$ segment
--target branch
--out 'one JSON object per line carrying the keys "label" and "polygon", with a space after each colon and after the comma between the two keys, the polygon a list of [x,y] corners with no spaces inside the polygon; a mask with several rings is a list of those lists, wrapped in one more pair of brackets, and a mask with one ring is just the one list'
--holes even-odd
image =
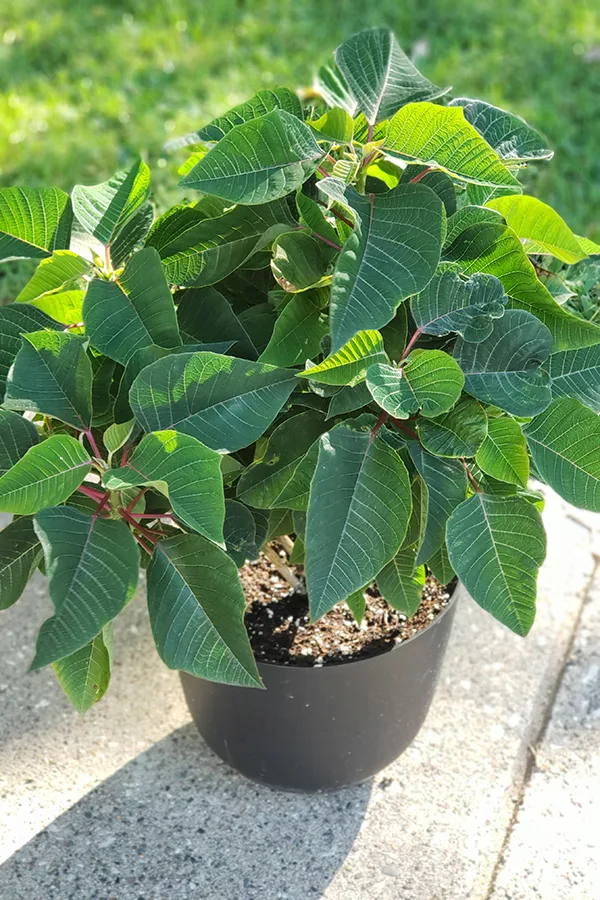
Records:
{"label": "branch", "polygon": [[263,551],[265,555],[277,570],[290,585],[295,590],[301,590],[303,586],[301,582],[288,566],[284,563],[275,550],[270,544],[266,544]]}

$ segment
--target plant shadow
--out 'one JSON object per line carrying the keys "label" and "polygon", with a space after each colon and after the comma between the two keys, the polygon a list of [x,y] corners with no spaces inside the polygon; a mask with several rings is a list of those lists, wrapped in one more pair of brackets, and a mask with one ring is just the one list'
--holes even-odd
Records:
{"label": "plant shadow", "polygon": [[65,812],[0,867],[0,897],[16,900],[174,900],[318,900],[350,852],[365,815],[372,787],[372,781],[336,792],[317,794],[282,793],[250,782],[221,762],[207,747],[191,723],[175,731],[131,761]]}

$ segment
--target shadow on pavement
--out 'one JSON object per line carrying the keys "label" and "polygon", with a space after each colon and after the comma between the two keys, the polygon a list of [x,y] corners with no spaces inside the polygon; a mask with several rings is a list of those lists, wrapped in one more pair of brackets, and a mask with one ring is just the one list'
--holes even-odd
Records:
{"label": "shadow on pavement", "polygon": [[226,766],[209,750],[191,724],[177,730],[116,772],[15,853],[0,869],[0,898],[16,900],[187,900],[318,900],[349,852],[363,820],[373,784],[369,782],[334,793],[305,795],[281,793],[249,782]]}

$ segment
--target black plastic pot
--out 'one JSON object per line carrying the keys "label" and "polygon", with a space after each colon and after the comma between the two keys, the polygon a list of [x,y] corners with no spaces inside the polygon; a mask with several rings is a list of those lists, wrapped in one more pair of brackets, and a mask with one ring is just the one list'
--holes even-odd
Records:
{"label": "black plastic pot", "polygon": [[287,666],[258,663],[267,690],[244,688],[210,682],[185,673],[180,673],[186,700],[195,723],[209,747],[234,768],[253,780],[286,790],[310,791],[334,789],[365,780],[387,766],[407,748],[422,726],[434,693],[451,628],[458,597],[463,588],[459,585],[446,608],[427,628],[392,650],[368,659],[316,668]]}

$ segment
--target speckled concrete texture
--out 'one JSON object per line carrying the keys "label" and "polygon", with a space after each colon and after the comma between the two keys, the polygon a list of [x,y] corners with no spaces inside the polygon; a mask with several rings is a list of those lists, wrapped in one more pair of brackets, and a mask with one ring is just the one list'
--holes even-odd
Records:
{"label": "speckled concrete texture", "polygon": [[591,528],[554,497],[548,499],[549,556],[541,572],[538,619],[527,642],[509,633],[468,599],[461,602],[436,699],[423,730],[406,753],[372,782],[322,796],[283,794],[247,782],[210,753],[190,723],[176,675],[163,667],[153,649],[142,598],[136,598],[116,623],[116,671],[107,696],[82,720],[71,710],[49,671],[26,673],[38,625],[51,611],[41,577],[18,604],[0,617],[0,800],[0,900],[324,900],[481,900],[487,898],[515,810],[521,801],[529,756],[549,713],[595,564],[591,550],[594,538]]}

